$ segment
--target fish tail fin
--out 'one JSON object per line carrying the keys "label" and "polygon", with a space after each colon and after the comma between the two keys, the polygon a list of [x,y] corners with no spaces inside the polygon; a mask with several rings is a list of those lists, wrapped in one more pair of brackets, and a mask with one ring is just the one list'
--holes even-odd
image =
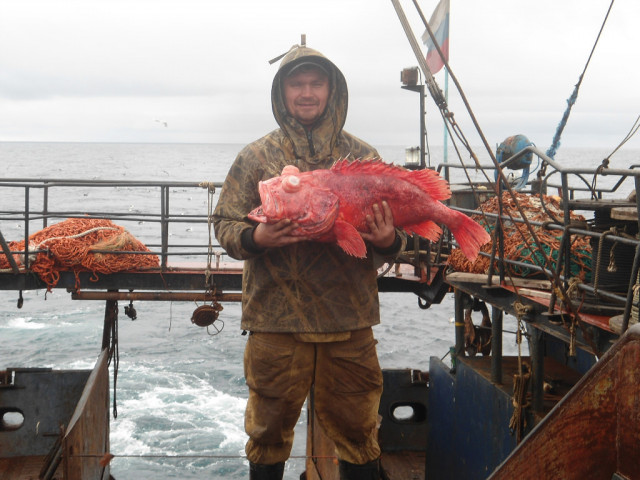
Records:
{"label": "fish tail fin", "polygon": [[414,233],[419,235],[430,241],[435,242],[439,239],[442,233],[442,229],[433,221],[428,220],[419,224],[407,225],[404,229],[408,234]]}
{"label": "fish tail fin", "polygon": [[448,223],[447,225],[465,256],[471,261],[475,260],[481,247],[488,242],[491,241],[491,237],[483,227],[466,215],[460,212],[452,211],[456,217],[453,222]]}

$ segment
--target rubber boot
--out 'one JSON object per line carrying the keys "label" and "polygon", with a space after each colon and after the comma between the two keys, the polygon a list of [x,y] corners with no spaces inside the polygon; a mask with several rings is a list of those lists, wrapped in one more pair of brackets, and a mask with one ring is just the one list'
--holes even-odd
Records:
{"label": "rubber boot", "polygon": [[339,460],[339,466],[340,480],[380,480],[380,473],[379,458],[370,462],[360,465],[347,462],[343,460]]}
{"label": "rubber boot", "polygon": [[250,462],[250,480],[282,480],[283,478],[284,467],[285,463],[281,462],[274,464],[257,464]]}

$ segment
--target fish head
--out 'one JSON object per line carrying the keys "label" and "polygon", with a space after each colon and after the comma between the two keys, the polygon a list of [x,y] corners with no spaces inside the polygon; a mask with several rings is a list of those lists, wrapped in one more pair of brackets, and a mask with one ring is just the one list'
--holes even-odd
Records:
{"label": "fish head", "polygon": [[339,199],[331,190],[321,185],[317,176],[312,172],[300,173],[296,167],[288,165],[284,168],[281,175],[265,181],[260,181],[258,187],[261,200],[261,205],[249,213],[248,218],[263,223],[276,223],[283,219],[288,219],[300,225],[292,234],[311,237],[320,235],[331,229],[339,211]]}

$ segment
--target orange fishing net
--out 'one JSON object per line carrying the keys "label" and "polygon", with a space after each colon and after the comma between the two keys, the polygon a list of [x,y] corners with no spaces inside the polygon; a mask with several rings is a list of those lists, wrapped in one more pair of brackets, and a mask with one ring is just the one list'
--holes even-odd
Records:
{"label": "orange fishing net", "polygon": [[[103,253],[99,251],[149,252],[148,248],[129,233],[125,228],[105,219],[72,218],[45,228],[29,237],[29,251],[43,250],[43,252],[30,255],[29,262],[30,271],[35,272],[47,285],[49,290],[59,282],[59,271],[72,271],[76,273],[83,271],[89,271],[95,273],[110,273],[146,269],[160,266],[157,255],[129,253]],[[8,243],[11,251],[24,251],[24,240]],[[11,268],[8,260],[0,249],[0,269]],[[20,267],[24,265],[24,254],[14,254],[13,256]]]}
{"label": "orange fishing net", "polygon": [[[536,244],[524,223],[503,220],[504,240],[504,252],[506,258],[534,265],[544,266],[544,255],[555,263],[545,267],[554,269],[561,243],[562,232],[558,230],[548,230],[543,226],[531,225],[541,245]],[[542,223],[552,221],[564,222],[564,215],[560,203],[556,198],[548,196],[531,195],[515,192],[516,200],[529,221]],[[577,276],[583,281],[588,281],[591,270],[591,248],[588,237],[572,235],[571,242],[571,276]],[[451,253],[448,264],[457,271],[488,274],[490,261],[488,257],[480,255],[471,263],[458,248]],[[502,197],[503,207],[503,217],[517,219],[522,218],[509,192],[505,192]],[[482,212],[499,214],[498,197],[494,197],[480,206]],[[524,267],[510,266],[510,273],[515,276],[524,277],[535,275],[538,271]],[[484,226],[490,234],[495,227],[495,219],[474,215],[472,218]],[[570,212],[571,222],[585,222],[584,217]],[[489,242],[482,247],[481,251],[491,254],[493,242]],[[499,271],[496,263],[494,273]],[[549,213],[557,219],[553,221]]]}

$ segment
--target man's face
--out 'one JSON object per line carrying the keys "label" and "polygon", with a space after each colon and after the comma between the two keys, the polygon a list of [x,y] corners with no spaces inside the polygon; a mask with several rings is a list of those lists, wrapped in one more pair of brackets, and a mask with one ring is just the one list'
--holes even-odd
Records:
{"label": "man's face", "polygon": [[314,124],[324,111],[326,107],[329,95],[329,80],[327,74],[320,69],[316,68],[310,68],[284,78],[283,87],[286,110],[301,123],[306,126]]}

